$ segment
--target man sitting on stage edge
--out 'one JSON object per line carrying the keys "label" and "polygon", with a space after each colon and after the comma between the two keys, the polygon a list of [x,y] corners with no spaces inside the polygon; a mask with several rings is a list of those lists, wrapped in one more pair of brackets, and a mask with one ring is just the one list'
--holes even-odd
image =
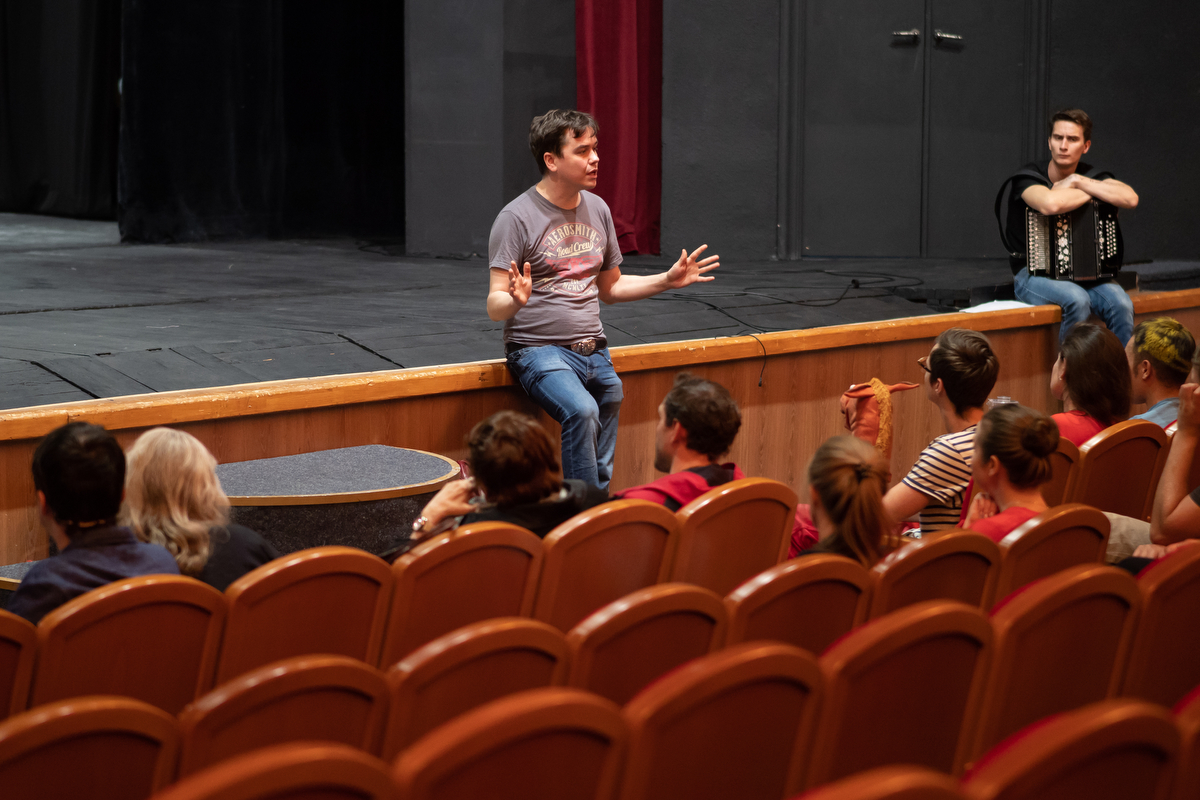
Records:
{"label": "man sitting on stage edge", "polygon": [[22,580],[6,608],[36,624],[49,612],[79,595],[119,579],[149,574],[180,574],[172,553],[159,545],[140,542],[129,528],[116,526],[116,518],[124,493],[125,457],[117,441],[101,427],[77,421],[54,430],[41,441],[34,455],[32,469],[41,523],[60,553],[36,564]]}
{"label": "man sitting on stage edge", "polygon": [[1090,165],[1079,161],[1091,146],[1092,120],[1080,109],[1068,109],[1052,115],[1049,145],[1051,160],[1045,168],[1036,162],[1025,166],[1043,175],[1042,183],[1027,175],[1014,179],[1009,200],[1006,232],[1011,245],[1021,257],[1010,257],[1016,299],[1031,304],[1056,304],[1062,307],[1060,342],[1075,324],[1085,321],[1094,311],[1123,344],[1133,333],[1133,309],[1131,300],[1118,283],[1108,279],[1078,283],[1029,274],[1025,260],[1026,244],[1026,206],[1046,216],[1064,214],[1096,199],[1123,209],[1135,209],[1138,204],[1138,195],[1130,186],[1113,178],[1097,180],[1087,176],[1102,174]]}
{"label": "man sitting on stage edge", "polygon": [[1174,433],[1178,414],[1180,388],[1187,382],[1195,350],[1195,341],[1191,333],[1178,321],[1167,317],[1163,317],[1138,323],[1126,347],[1126,353],[1131,369],[1132,402],[1149,404],[1148,410],[1130,418],[1148,420],[1161,426],[1169,433]]}
{"label": "man sitting on stage edge", "polygon": [[713,278],[704,274],[720,266],[716,255],[697,261],[707,245],[686,253],[666,272],[649,276],[622,275],[619,266],[622,260],[610,210],[602,199],[588,191],[596,186],[598,170],[597,123],[590,115],[578,111],[554,110],[532,120],[529,146],[542,174],[540,181],[500,211],[492,227],[489,243],[490,284],[486,310],[493,321],[505,320],[504,340],[508,367],[531,398],[562,426],[562,474],[607,490],[611,477],[623,385],[613,368],[599,315],[598,299],[608,303],[632,301]]}
{"label": "man sitting on stage edge", "polygon": [[712,488],[745,477],[735,463],[717,463],[729,450],[741,425],[741,415],[736,403],[723,386],[687,373],[680,373],[676,378],[674,386],[658,407],[654,469],[668,474],[651,483],[630,488],[616,494],[617,498],[650,500],[675,511]]}

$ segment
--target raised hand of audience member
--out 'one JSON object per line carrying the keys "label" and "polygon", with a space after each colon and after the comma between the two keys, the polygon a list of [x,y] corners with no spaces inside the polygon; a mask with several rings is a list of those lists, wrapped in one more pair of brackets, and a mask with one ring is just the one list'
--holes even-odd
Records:
{"label": "raised hand of audience member", "polygon": [[425,506],[420,515],[426,520],[419,530],[415,530],[410,538],[414,541],[420,541],[438,532],[443,522],[453,517],[463,516],[477,508],[470,502],[478,493],[474,479],[467,478],[446,483]]}
{"label": "raised hand of audience member", "polygon": [[1150,537],[1152,543],[1166,545],[1194,537],[1200,532],[1200,508],[1190,494],[1189,478],[1200,433],[1200,383],[1187,383],[1179,390],[1180,403],[1177,415],[1177,429],[1156,492],[1152,511]]}
{"label": "raised hand of audience member", "polygon": [[1190,383],[1182,386],[1179,393],[1180,403],[1177,415],[1177,435],[1185,433],[1193,437],[1200,436],[1200,384]]}
{"label": "raised hand of audience member", "polygon": [[966,516],[962,526],[965,529],[971,529],[973,522],[993,516],[999,513],[999,509],[992,497],[984,492],[976,492],[973,496]]}

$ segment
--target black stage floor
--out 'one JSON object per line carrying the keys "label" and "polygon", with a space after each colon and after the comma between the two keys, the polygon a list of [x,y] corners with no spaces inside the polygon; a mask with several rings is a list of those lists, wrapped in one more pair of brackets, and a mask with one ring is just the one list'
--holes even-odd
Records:
{"label": "black stage floor", "polygon": [[[390,244],[336,239],[232,242],[179,245],[121,245],[115,223],[0,213],[0,409],[150,392],[473,361],[502,356],[500,325],[485,316],[487,273],[485,260],[412,259]],[[713,241],[712,251],[724,256],[715,281],[635,303],[601,308],[611,346],[806,328],[938,313],[1011,295],[1011,272],[1001,260],[840,259],[788,262],[740,260]],[[1200,287],[1200,262],[1157,262],[1135,265],[1143,291]],[[668,258],[627,258],[624,271],[647,275],[669,266]]]}

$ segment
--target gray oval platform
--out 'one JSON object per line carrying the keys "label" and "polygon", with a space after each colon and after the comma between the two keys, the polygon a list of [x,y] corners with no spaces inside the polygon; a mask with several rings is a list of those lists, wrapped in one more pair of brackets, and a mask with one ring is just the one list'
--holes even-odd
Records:
{"label": "gray oval platform", "polygon": [[381,445],[368,445],[218,465],[216,473],[232,505],[231,521],[258,531],[283,554],[320,545],[346,545],[380,554],[408,540],[412,522],[435,492],[460,473],[458,464],[450,458],[422,451]]}

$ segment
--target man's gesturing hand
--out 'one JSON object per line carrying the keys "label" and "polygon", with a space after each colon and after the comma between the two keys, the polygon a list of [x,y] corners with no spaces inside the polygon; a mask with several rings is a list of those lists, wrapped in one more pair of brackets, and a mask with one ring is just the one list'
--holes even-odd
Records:
{"label": "man's gesturing hand", "polygon": [[518,267],[516,262],[512,260],[509,272],[509,294],[520,308],[528,302],[532,290],[531,269],[529,262],[525,262],[523,273]]}
{"label": "man's gesturing hand", "polygon": [[712,281],[714,278],[705,274],[719,267],[719,256],[715,255],[697,261],[697,257],[701,255],[707,248],[706,243],[698,248],[689,255],[686,250],[681,251],[681,257],[666,273],[667,281],[671,288],[681,288],[696,282]]}

